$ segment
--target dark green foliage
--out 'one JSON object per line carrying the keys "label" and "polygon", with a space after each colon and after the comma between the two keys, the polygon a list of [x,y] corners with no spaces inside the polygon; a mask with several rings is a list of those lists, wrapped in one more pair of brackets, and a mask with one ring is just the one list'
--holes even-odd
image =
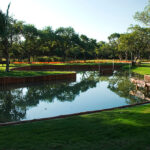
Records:
{"label": "dark green foliage", "polygon": [[0,9],[0,35],[2,36],[4,34],[5,26],[5,15]]}
{"label": "dark green foliage", "polygon": [[53,62],[58,61],[58,62],[63,60],[62,57],[52,56],[53,57],[44,56],[46,57],[42,56],[44,57],[37,57],[36,60],[38,62]]}

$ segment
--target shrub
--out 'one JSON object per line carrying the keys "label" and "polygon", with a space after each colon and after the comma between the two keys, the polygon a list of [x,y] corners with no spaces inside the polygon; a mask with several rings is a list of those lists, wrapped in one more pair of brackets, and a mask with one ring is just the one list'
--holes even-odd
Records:
{"label": "shrub", "polygon": [[49,62],[62,61],[62,58],[60,57],[54,56],[50,57],[46,56],[42,56],[44,57],[40,57],[36,58],[36,61],[39,62]]}

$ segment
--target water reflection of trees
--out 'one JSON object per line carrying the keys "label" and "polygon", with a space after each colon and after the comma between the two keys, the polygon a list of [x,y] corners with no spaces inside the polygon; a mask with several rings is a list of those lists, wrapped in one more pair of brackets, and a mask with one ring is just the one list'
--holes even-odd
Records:
{"label": "water reflection of trees", "polygon": [[143,101],[139,98],[133,95],[128,94],[131,92],[129,91],[135,90],[135,85],[130,82],[130,76],[133,76],[133,73],[132,75],[128,73],[130,72],[116,72],[114,76],[110,77],[105,77],[105,80],[107,80],[109,84],[108,87],[112,92],[114,92],[121,97],[125,98],[126,99],[126,103],[129,104],[139,103]]}
{"label": "water reflection of trees", "polygon": [[77,95],[78,96],[81,93],[86,91],[90,88],[94,88],[99,80],[98,73],[96,72],[80,72],[80,80],[81,81],[72,83],[68,82],[54,83],[45,83],[37,85],[34,85],[16,89],[6,90],[0,91],[0,122],[15,121],[25,118],[27,108],[29,107],[36,106],[36,105],[40,103],[38,102],[43,100],[44,101],[53,102],[55,98],[56,99],[62,102],[67,101],[73,101]]}
{"label": "water reflection of trees", "polygon": [[94,71],[92,72],[80,72],[78,73],[80,77],[79,81],[75,82],[66,81],[64,82],[60,82],[52,83],[54,82],[47,83],[43,83],[23,86],[22,88],[12,88],[5,90],[1,90],[0,93],[0,122],[15,121],[23,119],[25,119],[27,109],[28,111],[29,107],[32,107],[38,105],[40,101],[43,101],[52,102],[56,99],[62,102],[67,101],[72,101],[81,93],[86,92],[88,89],[96,87],[97,83],[100,81],[104,81],[108,82],[108,88],[113,92],[122,97],[126,99],[126,103],[131,104],[141,102],[141,99],[134,96],[130,95],[129,94],[130,91],[135,90],[135,86],[129,81],[129,74],[128,72],[120,73],[122,72],[117,72],[112,76],[99,76],[99,72]]}
{"label": "water reflection of trees", "polygon": [[0,122],[5,122],[12,121],[16,120],[16,121],[20,120],[20,119],[25,117],[26,112],[26,108],[25,107],[21,107],[16,104],[21,100],[21,95],[20,90],[14,90],[12,91],[0,91]]}

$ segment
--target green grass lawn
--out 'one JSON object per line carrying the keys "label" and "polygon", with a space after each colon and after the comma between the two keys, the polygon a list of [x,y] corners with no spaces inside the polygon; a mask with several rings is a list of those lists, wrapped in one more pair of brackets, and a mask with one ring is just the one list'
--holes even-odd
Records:
{"label": "green grass lawn", "polygon": [[29,77],[33,76],[31,77],[35,76],[39,76],[52,75],[61,74],[65,74],[74,73],[72,72],[58,71],[12,71],[8,72],[0,71],[0,77]]}
{"label": "green grass lawn", "polygon": [[150,150],[150,131],[149,133],[150,125],[150,104],[146,105],[138,106],[132,108],[118,109],[112,111],[108,111],[86,115],[82,115],[78,116],[70,117],[63,119],[59,119],[29,123],[19,125],[15,125],[0,127],[0,150],[101,150],[99,149],[106,150]]}
{"label": "green grass lawn", "polygon": [[[63,63],[49,64],[44,63],[42,64],[10,64],[10,68],[12,68],[10,69],[18,67],[31,66],[36,66],[51,65],[113,65],[113,61],[112,63],[112,61],[107,61],[109,62],[97,63],[93,62],[79,63]],[[124,65],[128,63],[118,63],[120,62],[116,63],[116,61],[114,64],[117,65]],[[0,63],[0,68],[5,68],[5,65],[1,65]]]}
{"label": "green grass lawn", "polygon": [[123,70],[129,70],[129,68],[130,68],[132,72],[143,75],[150,74],[150,62],[149,64],[147,63],[142,63],[141,65],[133,67],[130,66],[132,65],[127,64],[129,65],[125,65],[121,68],[123,68]]}
{"label": "green grass lawn", "polygon": [[[90,62],[92,63],[88,62],[90,63],[67,63],[53,64],[50,65],[112,65],[114,64],[111,62],[100,63],[96,63]],[[116,65],[125,65],[127,63],[114,63]]]}
{"label": "green grass lawn", "polygon": [[[5,67],[0,67],[0,77],[26,77],[33,76],[31,77],[35,76],[39,76],[50,75],[63,74],[67,74],[72,73],[74,72],[64,71],[15,71],[5,72]],[[9,68],[12,69],[12,67]]]}
{"label": "green grass lawn", "polygon": [[141,64],[140,66],[136,67],[133,68],[132,71],[139,74],[143,75],[148,74],[150,74],[150,64]]}

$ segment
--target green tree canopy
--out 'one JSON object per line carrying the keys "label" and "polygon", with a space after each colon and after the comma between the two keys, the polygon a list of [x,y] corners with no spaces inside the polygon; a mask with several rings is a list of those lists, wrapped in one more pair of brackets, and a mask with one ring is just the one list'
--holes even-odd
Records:
{"label": "green tree canopy", "polygon": [[135,20],[139,21],[148,26],[150,26],[150,0],[149,0],[147,5],[142,12],[136,12],[134,16]]}

